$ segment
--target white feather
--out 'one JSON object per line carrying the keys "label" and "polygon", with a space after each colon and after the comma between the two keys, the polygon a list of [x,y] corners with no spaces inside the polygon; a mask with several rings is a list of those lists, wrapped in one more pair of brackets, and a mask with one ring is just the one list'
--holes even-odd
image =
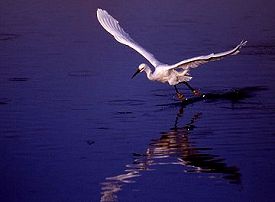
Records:
{"label": "white feather", "polygon": [[153,54],[152,54],[146,50],[131,38],[128,33],[125,32],[119,24],[119,22],[110,15],[109,15],[107,11],[98,8],[97,12],[97,16],[98,20],[104,29],[112,35],[117,41],[130,47],[135,50],[143,56],[155,67],[155,72],[154,70],[153,74],[149,66],[145,64],[141,64],[139,67],[140,72],[144,71],[147,75],[148,79],[165,83],[167,82],[171,85],[175,85],[184,81],[188,81],[192,78],[189,73],[190,68],[195,68],[202,64],[212,61],[219,60],[227,56],[231,55],[235,55],[239,53],[241,48],[246,45],[247,41],[243,41],[238,45],[234,48],[228,51],[223,52],[215,54],[213,53],[208,55],[196,57],[189,59],[184,60],[173,65],[167,65],[162,63],[155,58]]}
{"label": "white feather", "polygon": [[131,38],[128,33],[127,33],[120,27],[119,22],[110,15],[109,15],[107,11],[100,9],[98,9],[97,12],[97,16],[98,20],[105,30],[115,37],[115,39],[119,42],[128,46],[132,48],[142,55],[144,57],[155,67],[156,67],[161,64],[154,56],[154,55],[149,52],[142,47]]}

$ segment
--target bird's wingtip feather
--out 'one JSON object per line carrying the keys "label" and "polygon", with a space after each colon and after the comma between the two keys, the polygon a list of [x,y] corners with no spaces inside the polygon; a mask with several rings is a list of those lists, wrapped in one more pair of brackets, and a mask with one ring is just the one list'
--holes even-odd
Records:
{"label": "bird's wingtip feather", "polygon": [[[242,40],[238,46],[237,45],[237,50],[239,50],[244,46],[246,45],[248,41],[246,40]],[[237,53],[236,52],[236,54],[237,54]]]}
{"label": "bird's wingtip feather", "polygon": [[107,11],[100,8],[98,8],[97,11],[97,15],[107,14],[106,13],[108,14]]}
{"label": "bird's wingtip feather", "polygon": [[102,9],[98,8],[97,9],[97,17],[99,17],[99,16],[102,11]]}
{"label": "bird's wingtip feather", "polygon": [[241,46],[245,46],[246,45],[248,41],[246,40],[242,40],[240,44]]}

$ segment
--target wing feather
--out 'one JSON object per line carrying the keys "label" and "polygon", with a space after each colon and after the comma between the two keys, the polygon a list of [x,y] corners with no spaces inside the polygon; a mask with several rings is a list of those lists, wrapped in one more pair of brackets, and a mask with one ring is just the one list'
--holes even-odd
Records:
{"label": "wing feather", "polygon": [[208,62],[213,61],[219,60],[227,56],[231,55],[235,55],[239,53],[241,48],[246,45],[247,41],[241,41],[241,43],[234,48],[228,51],[223,52],[214,54],[214,53],[208,55],[196,57],[189,59],[184,60],[180,62],[170,66],[169,69],[173,69],[180,68],[184,69],[195,68],[202,64],[204,64]]}
{"label": "wing feather", "polygon": [[155,67],[156,67],[162,63],[157,60],[154,56],[154,55],[149,52],[142,47],[130,37],[130,35],[124,31],[122,27],[120,26],[118,21],[111,16],[107,11],[98,8],[97,13],[97,17],[99,22],[105,30],[111,34],[117,41],[132,48],[139,53],[144,57]]}

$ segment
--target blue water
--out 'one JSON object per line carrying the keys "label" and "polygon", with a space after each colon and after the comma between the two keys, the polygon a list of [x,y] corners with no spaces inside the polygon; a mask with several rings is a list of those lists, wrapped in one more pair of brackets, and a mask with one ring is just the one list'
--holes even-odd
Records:
{"label": "blue water", "polygon": [[[214,0],[205,2],[191,1],[102,1],[0,1],[0,174],[0,201],[209,201],[274,201],[275,121],[275,23],[274,2],[256,0],[251,2],[229,1],[225,2]],[[143,75],[130,79],[138,65],[147,61],[131,49],[116,42],[97,22],[96,11],[98,7],[108,10],[134,39],[153,53],[161,61],[172,64],[186,58],[230,49],[244,39],[249,41],[239,55],[204,65],[192,71],[193,80],[189,83],[207,95],[206,99],[194,98],[185,86],[179,88],[190,99],[185,105],[178,102],[173,88],[168,85],[151,82]]]}

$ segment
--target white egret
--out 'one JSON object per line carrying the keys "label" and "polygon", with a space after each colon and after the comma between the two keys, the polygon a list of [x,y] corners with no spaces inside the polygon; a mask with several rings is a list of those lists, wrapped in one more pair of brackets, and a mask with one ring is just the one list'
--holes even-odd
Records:
{"label": "white egret", "polygon": [[155,68],[153,73],[151,69],[147,64],[140,64],[136,72],[132,77],[132,78],[141,72],[145,72],[149,80],[162,82],[163,83],[167,82],[175,88],[177,96],[180,100],[185,100],[184,96],[179,92],[176,85],[182,83],[186,85],[193,93],[193,94],[198,96],[202,94],[190,86],[188,82],[192,78],[189,73],[190,69],[197,67],[202,64],[206,63],[210,61],[215,61],[223,58],[226,56],[239,54],[241,47],[245,45],[248,41],[241,41],[241,43],[231,50],[219,53],[190,58],[177,63],[172,65],[165,64],[156,59],[153,54],[152,54],[146,50],[131,38],[128,33],[125,32],[119,24],[119,22],[110,15],[107,11],[98,8],[97,13],[97,17],[99,22],[105,30],[111,34],[117,41],[128,46],[132,48],[146,58]]}

